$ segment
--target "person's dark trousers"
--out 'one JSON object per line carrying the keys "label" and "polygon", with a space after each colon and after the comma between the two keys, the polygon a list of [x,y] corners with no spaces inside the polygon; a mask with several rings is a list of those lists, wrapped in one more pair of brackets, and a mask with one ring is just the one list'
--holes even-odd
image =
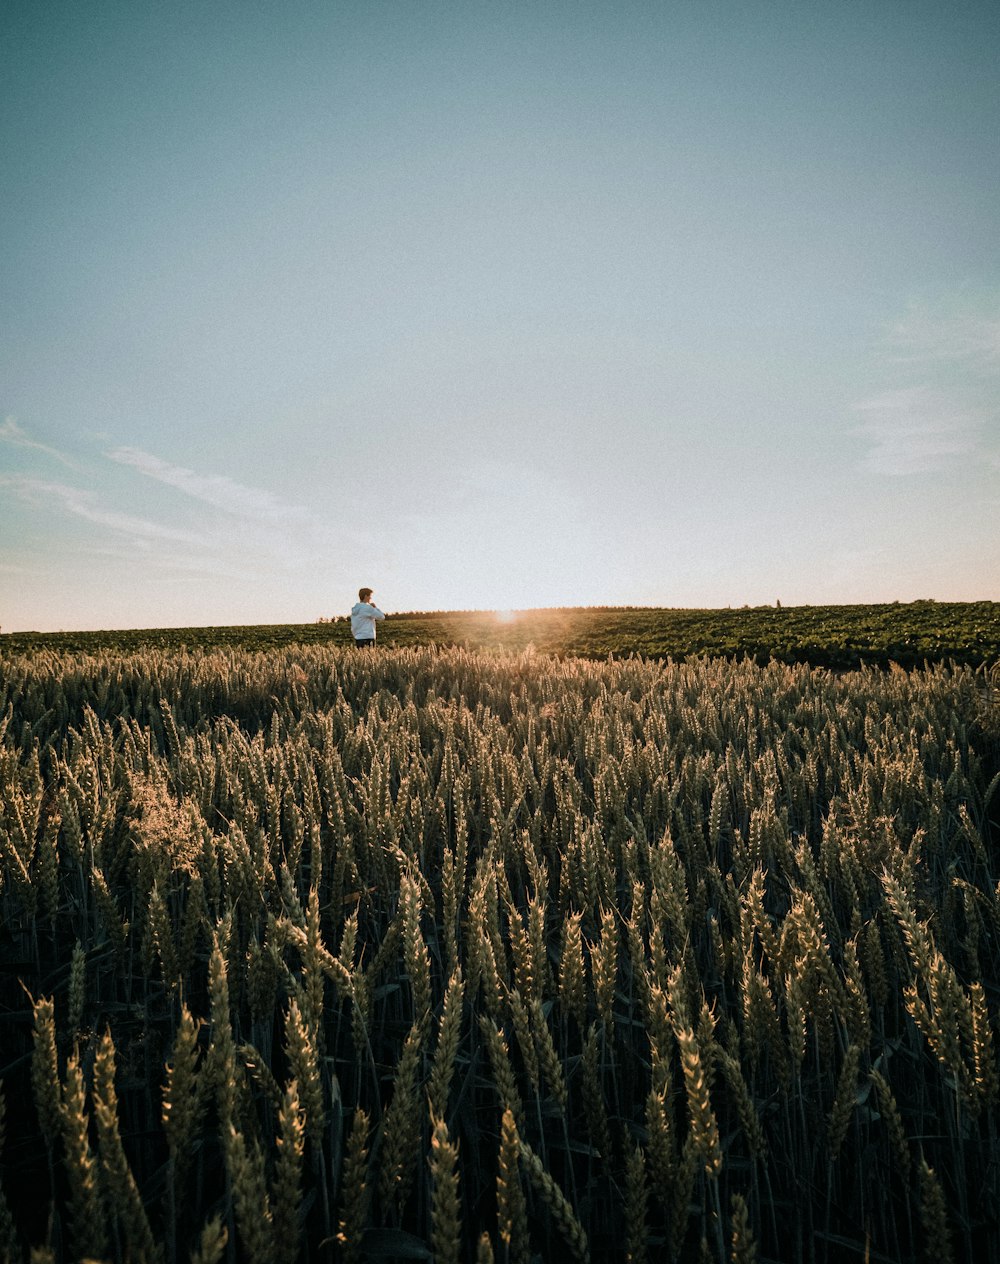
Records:
{"label": "person's dark trousers", "polygon": [[361,648],[374,648],[375,644],[375,640],[373,638],[363,639],[357,639],[356,637],[355,642],[356,647]]}

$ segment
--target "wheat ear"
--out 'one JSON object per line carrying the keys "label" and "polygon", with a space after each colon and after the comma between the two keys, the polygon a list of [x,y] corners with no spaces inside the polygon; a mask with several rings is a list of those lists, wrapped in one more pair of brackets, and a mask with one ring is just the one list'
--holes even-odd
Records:
{"label": "wheat ear", "polygon": [[304,1115],[299,1102],[297,1081],[293,1079],[286,1088],[278,1115],[279,1126],[276,1141],[276,1156],[273,1187],[273,1208],[274,1236],[277,1264],[294,1264],[298,1260],[300,1243],[299,1214],[303,1154],[305,1141],[305,1126]]}
{"label": "wheat ear", "polygon": [[521,1141],[520,1146],[521,1161],[527,1174],[547,1205],[557,1228],[577,1260],[582,1264],[589,1264],[589,1247],[586,1234],[571,1205],[538,1156],[525,1142]]}
{"label": "wheat ear", "polygon": [[488,1050],[493,1073],[494,1086],[503,1107],[513,1110],[518,1127],[523,1126],[523,1114],[522,1105],[509,1055],[509,1051],[502,1029],[498,1029],[487,1015],[481,1014],[479,1023],[481,1033]]}
{"label": "wheat ear", "polygon": [[972,1019],[973,1051],[976,1091],[986,1107],[995,1108],[1000,1097],[1000,1079],[998,1075],[991,1023],[983,984],[977,980],[968,987]]}
{"label": "wheat ear", "polygon": [[832,1159],[837,1158],[848,1129],[856,1105],[857,1087],[857,1079],[860,1057],[860,1049],[858,1045],[850,1044],[845,1055],[829,1120],[829,1146]]}
{"label": "wheat ear", "polygon": [[228,1241],[228,1230],[222,1222],[221,1217],[216,1216],[207,1222],[202,1231],[198,1245],[190,1257],[190,1264],[220,1264]]}
{"label": "wheat ear", "polygon": [[604,1093],[600,1075],[599,1022],[590,1024],[584,1043],[582,1066],[583,1073],[582,1084],[584,1108],[593,1141],[605,1161],[610,1161],[612,1144]]}
{"label": "wheat ear", "polygon": [[417,1081],[422,1049],[422,1030],[419,1021],[411,1027],[402,1051],[396,1073],[393,1097],[383,1119],[383,1141],[379,1191],[384,1205],[391,1205],[401,1212],[408,1196],[417,1161],[416,1153],[420,1135],[422,1113]]}
{"label": "wheat ear", "polygon": [[62,1124],[65,1164],[70,1196],[69,1207],[73,1241],[80,1256],[102,1256],[106,1248],[106,1234],[100,1201],[97,1162],[91,1150],[88,1138],[89,1119],[85,1109],[85,1093],[78,1055],[75,1051],[68,1059],[62,1106]]}
{"label": "wheat ear", "polygon": [[766,1141],[758,1113],[745,1080],[739,1061],[725,1050],[719,1048],[716,1056],[718,1064],[722,1068],[723,1077],[734,1099],[742,1128],[747,1139],[753,1157],[765,1157],[767,1152]]}
{"label": "wheat ear", "polygon": [[711,1106],[707,1073],[694,1032],[690,1029],[682,1027],[677,1030],[676,1035],[680,1049],[691,1124],[691,1135],[695,1149],[703,1163],[706,1174],[714,1177],[720,1174],[722,1166],[722,1153],[717,1120]]}
{"label": "wheat ear", "polygon": [[60,1082],[56,1042],[53,998],[38,998],[34,1005],[33,1047],[31,1075],[33,1093],[40,1129],[50,1154],[52,1154],[60,1133],[61,1109],[58,1086]]}
{"label": "wheat ear", "polygon": [[748,1208],[744,1198],[738,1194],[733,1194],[731,1201],[731,1251],[730,1258],[731,1264],[757,1264],[757,1245],[751,1230]]}
{"label": "wheat ear", "polygon": [[355,1112],[343,1162],[341,1208],[337,1239],[345,1264],[356,1264],[361,1258],[361,1241],[368,1213],[370,1190],[367,1179],[368,1167],[368,1137],[370,1129],[370,1118],[360,1106]]}
{"label": "wheat ear", "polygon": [[501,1264],[529,1264],[529,1242],[526,1205],[520,1174],[520,1144],[513,1113],[508,1107],[503,1113],[497,1171],[497,1207],[499,1240],[501,1245]]}
{"label": "wheat ear", "polygon": [[127,1253],[134,1259],[151,1264],[160,1259],[160,1250],[155,1241],[141,1197],[125,1153],[118,1126],[118,1105],[115,1084],[115,1049],[110,1033],[106,1031],[101,1039],[95,1060],[94,1077],[94,1108],[107,1198],[124,1230]]}
{"label": "wheat ear", "polygon": [[173,1180],[178,1184],[182,1181],[196,1134],[202,1103],[201,1087],[197,1075],[197,1040],[200,1023],[193,1018],[186,1005],[182,1004],[180,1020],[175,1038],[171,1064],[167,1067],[161,1115],[170,1155],[174,1167]]}
{"label": "wheat ear", "polygon": [[529,1009],[538,1060],[553,1095],[556,1099],[563,1114],[568,1113],[568,1092],[561,1063],[541,1004],[536,998],[531,1001]]}
{"label": "wheat ear", "polygon": [[313,1030],[307,1022],[296,1000],[291,999],[286,1020],[286,1050],[293,1077],[297,1080],[302,1109],[305,1115],[306,1127],[311,1146],[317,1147],[321,1144],[325,1123],[324,1099],[319,1067],[319,1058],[317,1044]]}
{"label": "wheat ear", "polygon": [[69,1001],[68,1014],[69,1031],[78,1032],[81,1024],[85,1001],[85,989],[86,955],[79,941],[74,946],[71,961],[68,994]]}
{"label": "wheat ear", "polygon": [[919,1167],[920,1175],[921,1198],[920,1215],[925,1236],[924,1251],[929,1264],[953,1264],[954,1259],[948,1222],[946,1204],[943,1191],[935,1172],[922,1158]]}
{"label": "wheat ear", "polygon": [[428,1094],[432,1116],[442,1118],[446,1115],[451,1082],[460,1041],[463,1004],[463,983],[461,969],[456,966],[445,992],[438,1027],[438,1036],[428,1088]]}
{"label": "wheat ear", "polygon": [[904,1181],[908,1177],[911,1165],[911,1158],[904,1125],[900,1111],[891,1087],[888,1081],[879,1071],[872,1069],[868,1074],[877,1091],[879,1110],[888,1132],[890,1143]]}
{"label": "wheat ear", "polygon": [[434,1119],[429,1162],[432,1178],[432,1242],[436,1264],[459,1264],[461,1243],[461,1208],[457,1167],[458,1153],[450,1138],[447,1126],[442,1119]]}
{"label": "wheat ear", "polygon": [[[24,1253],[6,1196],[0,1183],[0,1259],[12,1262],[23,1258]],[[6,1100],[0,1080],[0,1159],[2,1159],[3,1150],[6,1134]]]}
{"label": "wheat ear", "polygon": [[253,1141],[249,1146],[243,1135],[230,1124],[225,1146],[237,1229],[249,1264],[273,1264],[275,1258],[275,1239],[272,1211],[266,1185],[263,1155],[258,1144]]}
{"label": "wheat ear", "polygon": [[645,1157],[641,1147],[637,1144],[626,1159],[625,1219],[626,1239],[626,1264],[645,1264],[647,1257],[647,1228],[646,1221],[648,1197]]}

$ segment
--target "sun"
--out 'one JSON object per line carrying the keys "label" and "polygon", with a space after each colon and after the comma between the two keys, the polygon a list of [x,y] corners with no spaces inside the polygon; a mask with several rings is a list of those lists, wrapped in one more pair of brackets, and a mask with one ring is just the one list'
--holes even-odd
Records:
{"label": "sun", "polygon": [[493,613],[497,622],[507,624],[516,621],[518,614],[517,610],[505,609],[503,610],[495,610]]}

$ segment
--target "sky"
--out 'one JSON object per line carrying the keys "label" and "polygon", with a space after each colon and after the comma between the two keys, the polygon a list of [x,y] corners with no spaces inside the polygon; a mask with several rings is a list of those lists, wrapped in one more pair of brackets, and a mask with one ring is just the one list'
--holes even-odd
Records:
{"label": "sky", "polygon": [[662,0],[405,0],[157,0],[7,0],[0,10],[0,620],[2,631],[306,622],[347,611],[365,584],[385,611],[578,605],[722,606],[1000,598],[1000,6],[993,0]]}

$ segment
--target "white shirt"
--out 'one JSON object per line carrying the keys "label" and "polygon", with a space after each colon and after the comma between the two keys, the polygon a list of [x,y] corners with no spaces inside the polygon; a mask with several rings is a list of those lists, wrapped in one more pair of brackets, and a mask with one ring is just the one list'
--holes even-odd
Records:
{"label": "white shirt", "polygon": [[375,623],[386,617],[374,604],[357,602],[351,610],[351,631],[354,639],[375,639],[376,635]]}

